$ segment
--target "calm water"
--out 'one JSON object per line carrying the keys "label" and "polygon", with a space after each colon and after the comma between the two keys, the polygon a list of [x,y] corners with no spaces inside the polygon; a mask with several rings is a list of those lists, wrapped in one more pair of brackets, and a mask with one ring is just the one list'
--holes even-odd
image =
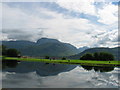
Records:
{"label": "calm water", "polygon": [[3,62],[3,71],[1,72],[2,74],[2,87],[5,88],[118,88],[119,83],[119,79],[118,77],[120,69],[120,68],[115,67],[111,68],[90,67],[89,67],[77,65],[72,65],[56,64],[52,64],[36,62],[12,62],[12,66],[10,62]]}

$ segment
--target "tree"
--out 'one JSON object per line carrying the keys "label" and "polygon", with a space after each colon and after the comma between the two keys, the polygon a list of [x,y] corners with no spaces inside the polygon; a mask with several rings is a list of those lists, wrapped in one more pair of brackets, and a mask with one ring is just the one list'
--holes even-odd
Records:
{"label": "tree", "polygon": [[5,56],[7,55],[7,49],[5,45],[0,46],[2,47],[2,55]]}
{"label": "tree", "polygon": [[62,60],[66,60],[65,56],[64,58],[63,56]]}
{"label": "tree", "polygon": [[49,59],[50,57],[49,56],[45,56],[45,59]]}
{"label": "tree", "polygon": [[104,52],[96,52],[92,54],[88,53],[83,55],[80,59],[83,60],[93,60],[106,61],[110,61],[114,60],[114,56],[110,53]]}
{"label": "tree", "polygon": [[93,54],[94,60],[101,60],[99,58],[99,54],[100,53],[96,52]]}
{"label": "tree", "polygon": [[93,55],[91,53],[88,53],[84,54],[81,58],[80,56],[80,60],[94,60],[93,57]]}
{"label": "tree", "polygon": [[8,57],[18,57],[20,53],[21,52],[19,52],[15,49],[8,49],[6,53]]}
{"label": "tree", "polygon": [[99,55],[99,60],[108,61],[114,60],[114,56],[110,53],[104,52],[100,52]]}

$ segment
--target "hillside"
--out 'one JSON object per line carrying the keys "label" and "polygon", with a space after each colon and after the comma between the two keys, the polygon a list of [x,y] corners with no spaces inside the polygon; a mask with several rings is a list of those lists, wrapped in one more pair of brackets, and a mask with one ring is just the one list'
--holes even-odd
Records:
{"label": "hillside", "polygon": [[79,50],[79,54],[80,53],[90,48],[86,46],[84,46],[78,49]]}
{"label": "hillside", "polygon": [[81,56],[86,53],[90,53],[99,52],[108,52],[113,54],[115,58],[115,60],[120,60],[120,55],[118,55],[119,53],[120,47],[117,47],[113,48],[91,48],[84,51],[78,54],[68,57],[68,58],[73,59],[80,59],[80,55]]}
{"label": "hillside", "polygon": [[24,41],[20,40],[22,41],[1,41],[3,42],[1,43],[9,48],[14,48],[20,51],[22,55],[33,56],[37,57],[42,56],[48,55],[49,56],[68,56],[73,55],[77,53],[78,53],[78,49],[72,45],[67,43],[63,43],[55,39],[43,38],[40,39],[36,42]]}

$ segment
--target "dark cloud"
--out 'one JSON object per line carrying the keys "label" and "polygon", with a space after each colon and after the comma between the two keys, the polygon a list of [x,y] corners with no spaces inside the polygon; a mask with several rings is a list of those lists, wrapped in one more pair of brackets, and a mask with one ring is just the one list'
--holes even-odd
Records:
{"label": "dark cloud", "polygon": [[108,32],[94,36],[91,37],[98,39],[97,40],[97,41],[94,45],[95,47],[102,46],[106,46],[110,47],[112,44],[112,46],[116,45],[114,46],[118,45],[118,42],[120,42],[120,33],[118,36],[118,30],[115,30]]}
{"label": "dark cloud", "polygon": [[33,29],[3,29],[2,32],[3,34],[7,34],[8,39],[22,40],[36,41],[38,39],[44,36],[45,36],[43,30]]}
{"label": "dark cloud", "polygon": [[110,38],[107,36],[105,36],[105,37],[99,40],[98,43],[99,44],[105,44],[110,41]]}

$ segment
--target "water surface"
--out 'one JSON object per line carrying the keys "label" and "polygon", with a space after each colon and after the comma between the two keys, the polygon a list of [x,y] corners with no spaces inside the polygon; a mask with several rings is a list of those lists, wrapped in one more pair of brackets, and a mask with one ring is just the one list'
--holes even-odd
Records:
{"label": "water surface", "polygon": [[1,72],[2,74],[2,87],[5,88],[118,88],[119,82],[118,74],[119,75],[120,68],[116,67],[108,67],[110,68],[102,67],[104,68],[98,67],[92,67],[76,65],[55,64],[44,63],[38,62],[19,62],[13,61],[12,64],[8,62],[3,62],[3,71]]}

